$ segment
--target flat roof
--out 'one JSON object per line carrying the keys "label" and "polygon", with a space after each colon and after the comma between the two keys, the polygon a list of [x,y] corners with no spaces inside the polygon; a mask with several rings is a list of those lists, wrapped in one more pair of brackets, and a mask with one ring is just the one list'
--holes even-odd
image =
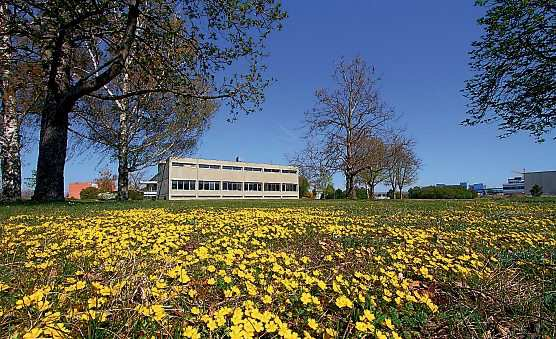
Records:
{"label": "flat roof", "polygon": [[530,171],[524,172],[524,174],[539,173],[555,173],[556,171],[556,170],[549,170],[545,171]]}
{"label": "flat roof", "polygon": [[[182,157],[170,157],[171,162],[173,160],[179,161],[200,163],[203,162],[213,163],[217,163],[221,165],[239,166],[256,167],[256,166],[263,167],[267,167],[271,168],[274,167],[294,169],[299,169],[295,166],[291,165],[283,165],[275,164],[261,163],[238,161],[225,160],[211,159],[196,158]],[[161,162],[165,164],[165,161]]]}

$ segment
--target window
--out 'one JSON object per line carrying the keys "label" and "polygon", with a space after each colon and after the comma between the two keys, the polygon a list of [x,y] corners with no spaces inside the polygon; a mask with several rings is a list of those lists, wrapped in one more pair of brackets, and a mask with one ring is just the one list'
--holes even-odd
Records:
{"label": "window", "polygon": [[196,164],[192,163],[176,162],[172,162],[172,167],[192,167],[192,168],[196,167]]}
{"label": "window", "polygon": [[297,170],[289,170],[286,169],[282,170],[282,173],[289,173],[296,174],[297,172]]}
{"label": "window", "polygon": [[237,166],[223,166],[222,168],[225,170],[233,170],[240,171],[244,168]]}
{"label": "window", "polygon": [[203,164],[199,164],[199,168],[208,169],[220,169],[220,165]]}
{"label": "window", "polygon": [[258,182],[245,182],[244,185],[244,190],[247,191],[262,191],[262,183]]}
{"label": "window", "polygon": [[261,172],[262,170],[262,168],[250,167],[245,167],[244,170],[247,171]]}
{"label": "window", "polygon": [[198,187],[199,190],[220,190],[220,182],[218,181],[201,181],[200,179]]}
{"label": "window", "polygon": [[264,190],[267,191],[280,191],[280,183],[265,183],[264,186]]}
{"label": "window", "polygon": [[293,184],[283,183],[282,186],[282,191],[286,191],[293,192],[297,191],[297,184]]}
{"label": "window", "polygon": [[233,182],[224,181],[222,184],[223,190],[234,191],[241,191],[242,189],[242,183],[240,182]]}
{"label": "window", "polygon": [[175,190],[195,190],[195,181],[193,180],[172,180],[172,189]]}
{"label": "window", "polygon": [[271,172],[278,173],[281,171],[278,169],[274,169],[266,168],[265,167],[264,172]]}

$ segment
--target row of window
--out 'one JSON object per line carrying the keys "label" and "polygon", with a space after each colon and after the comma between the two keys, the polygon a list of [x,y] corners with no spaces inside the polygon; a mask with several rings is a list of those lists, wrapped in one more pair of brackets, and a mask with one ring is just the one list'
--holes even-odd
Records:
{"label": "row of window", "polygon": [[[264,191],[286,191],[293,192],[297,191],[297,184],[281,183],[268,183],[254,182],[235,182],[223,181],[222,183],[219,181],[206,181],[198,180],[197,190],[219,190],[222,185],[222,190],[229,191],[262,191],[264,186]],[[172,180],[171,182],[173,190],[195,190],[195,180]]]}
{"label": "row of window", "polygon": [[[246,171],[259,172],[285,173],[289,173],[296,174],[298,170],[285,169],[279,170],[281,169],[266,168],[252,167],[230,166],[224,166],[209,164],[198,164],[198,168],[207,169],[219,169],[240,171],[242,170]],[[177,162],[172,162],[172,167],[183,167],[196,168],[197,166],[195,163]]]}

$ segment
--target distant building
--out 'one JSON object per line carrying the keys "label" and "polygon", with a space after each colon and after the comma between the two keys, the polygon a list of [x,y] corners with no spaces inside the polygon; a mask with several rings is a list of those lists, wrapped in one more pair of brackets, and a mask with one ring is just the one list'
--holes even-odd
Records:
{"label": "distant building", "polygon": [[524,172],[524,190],[526,194],[530,194],[530,190],[535,184],[541,186],[544,195],[556,195],[556,171],[541,171],[537,172]]}
{"label": "distant building", "polygon": [[461,181],[460,186],[466,189],[468,189],[468,185],[467,182],[462,182]]}
{"label": "distant building", "polygon": [[477,183],[469,185],[469,190],[471,190],[479,194],[480,195],[485,195],[486,193],[486,185],[483,183]]}
{"label": "distant building", "polygon": [[485,194],[488,195],[503,195],[503,188],[501,187],[490,187],[485,189]]}
{"label": "distant building", "polygon": [[505,195],[509,195],[524,194],[525,192],[525,182],[523,177],[519,176],[518,177],[510,178],[507,180],[507,184],[503,184],[502,190]]}
{"label": "distant building", "polygon": [[[168,200],[207,199],[224,199],[228,198],[237,199],[299,199],[298,174],[298,169],[293,166],[253,163],[238,161],[228,161],[187,158],[170,158],[163,162],[159,163],[156,179],[156,198]],[[148,181],[147,185],[153,183]],[[154,189],[150,186],[150,190]]]}
{"label": "distant building", "polygon": [[80,199],[80,192],[84,189],[90,187],[98,187],[96,183],[90,182],[74,182],[69,184],[68,193],[68,198],[75,199]]}

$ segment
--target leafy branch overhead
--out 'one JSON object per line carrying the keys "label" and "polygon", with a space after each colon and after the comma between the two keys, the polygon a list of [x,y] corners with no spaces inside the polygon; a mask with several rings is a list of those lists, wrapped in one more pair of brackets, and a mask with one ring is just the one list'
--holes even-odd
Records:
{"label": "leafy branch overhead", "polygon": [[486,15],[477,21],[483,28],[484,32],[480,40],[473,43],[470,66],[475,75],[466,82],[464,93],[469,100],[468,118],[462,123],[469,125],[496,122],[504,137],[519,131],[526,131],[541,143],[556,126],[556,0],[480,0],[477,4],[486,8]]}
{"label": "leafy branch overhead", "polygon": [[[262,61],[266,54],[265,42],[271,32],[279,29],[286,16],[279,1],[269,0],[225,1],[177,0],[146,1],[142,0],[74,0],[51,2],[40,0],[7,0],[2,7],[9,15],[0,32],[2,40],[9,39],[8,48],[2,48],[2,61],[40,66],[41,70],[37,78],[39,95],[42,99],[36,110],[41,116],[41,127],[37,173],[37,184],[34,197],[38,200],[63,200],[64,184],[63,177],[71,112],[87,110],[87,98],[116,101],[147,95],[169,95],[186,101],[197,100],[222,100],[228,105],[232,120],[239,112],[249,113],[258,110],[264,99],[264,91],[271,81],[265,77],[266,68]],[[114,81],[120,81],[132,71],[142,76],[132,89],[126,90],[110,85]]]}

